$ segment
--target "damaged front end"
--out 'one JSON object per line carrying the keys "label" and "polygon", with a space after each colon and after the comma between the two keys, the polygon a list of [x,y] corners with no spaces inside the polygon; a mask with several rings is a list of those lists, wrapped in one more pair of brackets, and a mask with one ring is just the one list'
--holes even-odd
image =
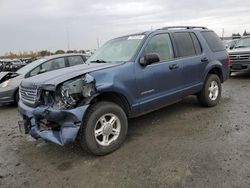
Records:
{"label": "damaged front end", "polygon": [[[33,137],[37,139],[40,138],[57,144],[62,145],[75,141],[81,125],[82,120],[92,98],[96,96],[96,92],[95,81],[93,77],[89,74],[85,74],[85,75],[66,81],[62,83],[57,86],[45,85],[38,87],[33,90],[22,85],[20,87],[20,95],[19,110],[23,117],[23,121],[19,122],[19,126],[21,126],[25,133],[28,133]],[[31,96],[35,94],[35,96]]]}

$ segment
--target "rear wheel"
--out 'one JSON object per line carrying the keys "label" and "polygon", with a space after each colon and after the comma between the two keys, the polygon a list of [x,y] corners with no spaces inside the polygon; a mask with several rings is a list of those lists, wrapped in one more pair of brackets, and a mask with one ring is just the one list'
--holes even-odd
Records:
{"label": "rear wheel", "polygon": [[221,83],[220,79],[217,75],[213,74],[209,74],[206,80],[202,90],[198,95],[198,99],[201,104],[205,106],[211,107],[217,105],[221,97]]}
{"label": "rear wheel", "polygon": [[127,118],[125,113],[121,107],[114,103],[110,102],[98,102],[91,107],[88,111],[80,129],[79,138],[80,144],[83,149],[95,155],[104,155],[112,152],[119,148],[124,141],[127,133]]}

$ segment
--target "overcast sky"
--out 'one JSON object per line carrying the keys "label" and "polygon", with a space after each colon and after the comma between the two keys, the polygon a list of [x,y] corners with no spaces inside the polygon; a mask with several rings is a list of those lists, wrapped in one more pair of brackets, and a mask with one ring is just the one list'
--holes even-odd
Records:
{"label": "overcast sky", "polygon": [[97,37],[101,44],[112,38],[122,35],[132,33],[174,25],[199,25],[206,26],[216,31],[218,35],[222,36],[222,28],[225,28],[225,35],[231,35],[232,32],[239,32],[242,34],[246,28],[250,33],[250,0],[244,0],[239,1],[233,0],[151,0],[125,0],[123,1],[115,0],[22,0],[0,0],[0,55],[10,51],[18,52],[47,49],[53,51],[57,49],[68,50],[68,37],[71,49],[90,49],[97,48]]}

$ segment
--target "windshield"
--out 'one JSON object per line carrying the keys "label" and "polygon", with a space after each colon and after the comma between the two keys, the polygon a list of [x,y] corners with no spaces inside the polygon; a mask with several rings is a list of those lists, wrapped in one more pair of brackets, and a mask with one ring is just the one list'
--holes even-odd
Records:
{"label": "windshield", "polygon": [[246,47],[250,47],[250,37],[246,38],[244,38],[240,39],[235,47],[235,48]]}
{"label": "windshield", "polygon": [[46,60],[47,59],[42,59],[44,58],[40,59],[39,59],[30,63],[25,66],[21,68],[17,71],[16,72],[16,73],[21,74],[25,74],[32,70],[38,66]]}
{"label": "windshield", "polygon": [[90,57],[87,62],[87,63],[98,62],[96,63],[102,62],[100,63],[107,62],[123,62],[130,61],[134,56],[141,42],[144,37],[144,35],[135,35],[131,36],[123,37],[115,39],[114,39],[105,43],[102,47],[97,50],[95,54]]}

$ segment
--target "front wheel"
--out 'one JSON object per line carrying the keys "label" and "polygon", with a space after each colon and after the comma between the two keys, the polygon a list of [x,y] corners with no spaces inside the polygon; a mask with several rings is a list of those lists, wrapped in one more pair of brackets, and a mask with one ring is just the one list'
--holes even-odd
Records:
{"label": "front wheel", "polygon": [[14,99],[15,104],[18,104],[19,100],[19,90],[18,90],[15,92]]}
{"label": "front wheel", "polygon": [[201,104],[205,106],[211,107],[217,105],[221,97],[221,83],[220,79],[217,75],[213,74],[209,74],[205,82],[202,90],[198,95],[198,99]]}
{"label": "front wheel", "polygon": [[99,102],[91,106],[86,115],[86,117],[83,121],[79,134],[79,138],[80,144],[83,149],[95,155],[105,155],[114,151],[119,148],[124,141],[127,133],[127,128],[128,126],[126,114],[122,108],[116,104],[111,102]]}

